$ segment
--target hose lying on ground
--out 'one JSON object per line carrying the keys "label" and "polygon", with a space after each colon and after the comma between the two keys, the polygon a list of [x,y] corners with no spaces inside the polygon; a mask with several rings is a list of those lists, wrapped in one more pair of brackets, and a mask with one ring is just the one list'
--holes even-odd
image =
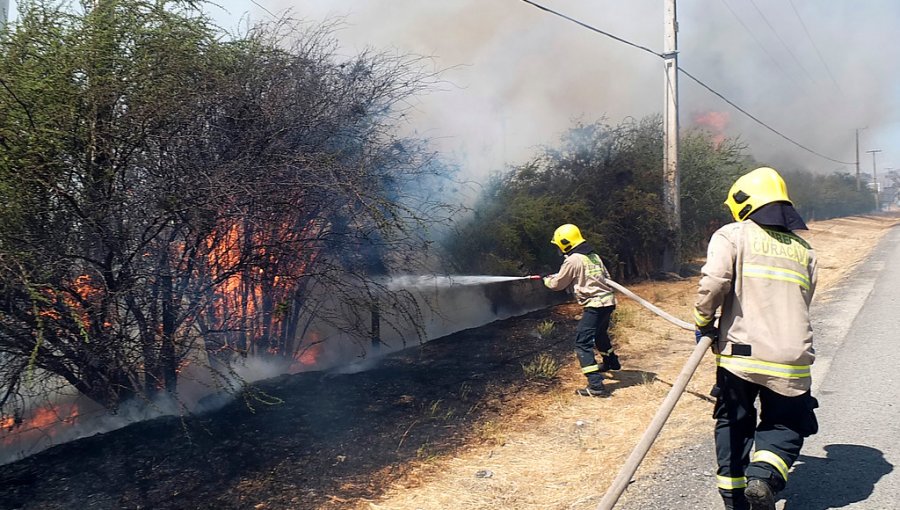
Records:
{"label": "hose lying on ground", "polygon": [[709,349],[712,343],[712,339],[708,337],[702,337],[682,369],[665,399],[638,443],[631,453],[615,479],[598,505],[598,510],[612,510],[629,484],[633,476],[654,442],[705,354]]}
{"label": "hose lying on ground", "polygon": [[[704,336],[699,341],[672,386],[666,397],[646,430],[597,507],[600,510],[612,510],[626,489],[637,469],[661,431],[661,430],[705,354],[712,344],[712,339]],[[695,329],[694,325],[676,318],[636,295],[626,288],[611,280],[607,280],[608,284],[662,318],[684,329],[691,330]]]}

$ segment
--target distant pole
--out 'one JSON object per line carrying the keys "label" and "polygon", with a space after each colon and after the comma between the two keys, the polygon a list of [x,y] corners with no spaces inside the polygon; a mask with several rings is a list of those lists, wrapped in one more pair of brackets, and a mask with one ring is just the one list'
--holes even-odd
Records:
{"label": "distant pole", "polygon": [[876,159],[876,154],[883,151],[881,150],[870,150],[865,152],[872,154],[873,168],[873,177],[875,192],[875,198],[876,212],[880,212],[880,208],[879,197],[877,176]]}
{"label": "distant pole", "polygon": [[0,0],[0,31],[6,26],[8,19],[8,14],[9,0]]}
{"label": "distant pole", "polygon": [[[895,168],[891,167],[885,167],[884,170],[884,175],[889,176],[891,172]],[[895,200],[895,195],[891,195],[889,200],[888,201],[888,207],[892,209],[892,204]],[[879,198],[880,200],[880,195]]]}
{"label": "distant pole", "polygon": [[861,191],[860,171],[859,148],[859,131],[858,127],[855,131],[856,133],[856,185],[857,191]]}
{"label": "distant pole", "polygon": [[665,68],[664,148],[664,182],[663,191],[664,207],[667,218],[670,238],[666,245],[663,260],[663,272],[676,272],[680,271],[681,241],[680,188],[678,165],[678,136],[679,132],[678,111],[677,36],[677,19],[676,0],[664,0],[665,6],[664,64]]}

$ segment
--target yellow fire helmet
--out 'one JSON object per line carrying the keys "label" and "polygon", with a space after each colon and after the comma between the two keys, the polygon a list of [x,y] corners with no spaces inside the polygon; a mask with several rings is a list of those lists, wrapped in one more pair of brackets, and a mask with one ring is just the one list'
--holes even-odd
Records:
{"label": "yellow fire helmet", "polygon": [[564,253],[570,252],[571,250],[585,241],[578,227],[572,224],[564,224],[557,228],[554,233],[551,243],[555,245]]}
{"label": "yellow fire helmet", "polygon": [[793,205],[788,196],[786,185],[783,179],[775,169],[767,167],[760,167],[738,178],[732,186],[724,203],[728,206],[735,220],[740,221],[746,219],[748,215],[764,205],[775,202],[786,202]]}

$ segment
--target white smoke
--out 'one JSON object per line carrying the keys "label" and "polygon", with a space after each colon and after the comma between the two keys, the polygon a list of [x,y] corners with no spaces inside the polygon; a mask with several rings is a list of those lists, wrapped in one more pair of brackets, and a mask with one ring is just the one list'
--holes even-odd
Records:
{"label": "white smoke", "polygon": [[[118,429],[134,423],[166,415],[177,415],[183,412],[182,404],[173,399],[163,396],[153,401],[142,401],[134,400],[123,404],[114,415],[86,397],[73,394],[73,390],[60,393],[49,393],[42,398],[41,402],[34,402],[32,408],[26,411],[23,424],[19,427],[0,429],[0,465],[15,461],[37,453],[53,446],[81,438]],[[36,421],[36,416],[45,418]]]}
{"label": "white smoke", "polygon": [[57,383],[56,390],[43,392],[39,398],[28,399],[21,423],[16,427],[4,422],[0,428],[0,465],[21,459],[57,445],[78,439],[116,430],[131,424],[165,416],[184,416],[190,413],[200,414],[218,409],[228,403],[245,384],[274,377],[289,372],[289,365],[276,359],[249,357],[232,362],[229,370],[218,374],[215,378],[210,377],[210,369],[200,360],[187,366],[180,374],[177,397],[162,393],[152,400],[134,399],[124,403],[113,413],[69,387]]}
{"label": "white smoke", "polygon": [[[337,34],[348,56],[368,46],[434,56],[448,83],[444,90],[422,98],[410,120],[410,128],[434,139],[441,149],[456,155],[469,175],[478,179],[510,162],[520,162],[534,153],[535,145],[550,144],[576,119],[591,121],[606,117],[611,123],[661,112],[663,104],[663,67],[658,58],[577,26],[517,0],[460,0],[452,2],[401,0],[309,0],[298,3],[285,0],[228,0],[221,5],[230,12],[210,10],[225,27],[234,27],[245,13],[251,22],[272,18],[261,7],[277,15],[290,9],[291,15],[309,20],[343,17],[347,25]],[[858,2],[825,2],[809,0],[754,0],[766,19],[748,2],[741,0],[714,0],[706,2],[678,2],[680,66],[775,128],[806,146],[842,161],[854,161],[854,128],[869,128],[861,132],[860,148],[864,171],[872,166],[865,149],[885,148],[878,160],[889,167],[900,155],[890,153],[890,142],[900,132],[898,80],[900,49],[896,43],[896,20],[900,18],[900,2],[885,0]],[[853,168],[812,156],[751,121],[683,76],[680,85],[682,127],[689,127],[694,115],[710,111],[730,111],[727,134],[747,141],[756,157],[772,165],[800,165],[825,172]],[[543,0],[544,5],[658,52],[663,52],[663,0]]]}

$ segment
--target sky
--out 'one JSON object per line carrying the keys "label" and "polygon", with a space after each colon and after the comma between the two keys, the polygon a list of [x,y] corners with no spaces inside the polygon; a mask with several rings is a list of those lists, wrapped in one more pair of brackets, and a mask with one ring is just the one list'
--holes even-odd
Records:
{"label": "sky", "polygon": [[[465,175],[477,178],[532,157],[541,145],[552,145],[573,122],[603,119],[610,123],[661,113],[664,104],[662,59],[590,31],[517,0],[222,0],[206,9],[220,26],[232,30],[285,13],[311,22],[339,19],[340,54],[348,57],[367,49],[430,56],[436,69],[443,69],[441,84],[418,99],[404,129],[432,139],[435,146],[461,165]],[[681,129],[699,126],[744,140],[757,160],[777,167],[797,166],[820,172],[855,171],[855,129],[859,129],[861,171],[872,172],[872,156],[867,150],[881,149],[876,158],[880,175],[900,164],[900,49],[896,27],[900,25],[900,1],[888,0],[681,0],[678,4],[680,66],[759,119],[800,144],[841,163],[815,156],[765,129],[683,75],[679,83]],[[536,0],[546,6],[661,54],[663,44],[664,0]]]}

